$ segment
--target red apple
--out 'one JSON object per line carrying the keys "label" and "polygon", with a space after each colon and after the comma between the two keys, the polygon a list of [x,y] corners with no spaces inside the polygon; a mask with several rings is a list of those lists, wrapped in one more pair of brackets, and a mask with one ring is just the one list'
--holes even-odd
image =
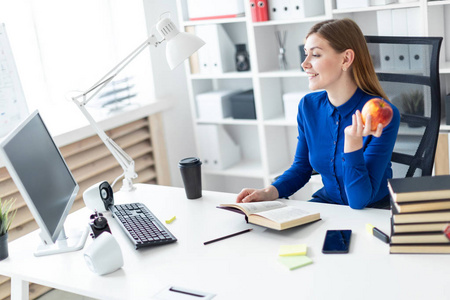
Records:
{"label": "red apple", "polygon": [[376,131],[376,129],[379,123],[383,124],[383,128],[389,124],[392,119],[393,115],[393,111],[390,105],[383,100],[379,98],[373,98],[366,103],[363,108],[361,112],[362,120],[365,125],[368,114],[372,116],[371,129],[372,131]]}

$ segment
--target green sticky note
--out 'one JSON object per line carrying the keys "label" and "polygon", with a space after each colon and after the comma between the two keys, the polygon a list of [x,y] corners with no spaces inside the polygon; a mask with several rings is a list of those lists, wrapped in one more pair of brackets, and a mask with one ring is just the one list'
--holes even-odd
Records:
{"label": "green sticky note", "polygon": [[299,256],[282,256],[278,257],[278,261],[282,264],[286,266],[289,270],[293,270],[310,264],[314,261],[308,257],[303,255]]}
{"label": "green sticky note", "polygon": [[300,244],[298,245],[284,245],[280,246],[279,251],[279,256],[289,256],[302,255],[306,255],[307,251],[307,245],[305,244]]}

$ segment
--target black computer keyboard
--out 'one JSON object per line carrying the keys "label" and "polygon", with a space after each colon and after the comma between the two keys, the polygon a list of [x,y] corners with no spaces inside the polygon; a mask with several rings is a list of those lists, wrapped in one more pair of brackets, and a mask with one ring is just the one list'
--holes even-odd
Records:
{"label": "black computer keyboard", "polygon": [[144,247],[166,244],[177,241],[177,240],[143,203],[132,203],[130,204],[114,205],[111,209],[113,217],[117,219],[120,226],[125,232],[137,249]]}

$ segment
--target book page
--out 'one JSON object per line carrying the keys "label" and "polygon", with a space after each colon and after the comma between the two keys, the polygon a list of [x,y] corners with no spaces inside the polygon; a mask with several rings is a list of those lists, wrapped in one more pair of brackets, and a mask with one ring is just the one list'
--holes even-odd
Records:
{"label": "book page", "polygon": [[285,206],[285,207],[278,209],[274,210],[270,210],[257,213],[257,215],[261,216],[274,221],[281,224],[287,222],[307,216],[312,214],[310,212],[303,210],[297,207],[289,206]]}
{"label": "book page", "polygon": [[263,201],[259,202],[241,203],[237,203],[233,205],[243,208],[246,213],[250,215],[256,213],[268,210],[270,210],[278,208],[286,207],[286,204],[283,203],[279,201]]}

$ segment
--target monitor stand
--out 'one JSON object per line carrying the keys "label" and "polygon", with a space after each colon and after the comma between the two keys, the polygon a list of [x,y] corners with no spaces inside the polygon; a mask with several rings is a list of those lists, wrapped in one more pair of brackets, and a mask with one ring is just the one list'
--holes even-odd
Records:
{"label": "monitor stand", "polygon": [[89,228],[87,225],[84,229],[77,228],[76,230],[72,230],[68,236],[65,233],[64,227],[61,231],[55,243],[51,244],[47,244],[42,240],[37,249],[34,253],[35,256],[43,256],[75,251],[82,249],[84,246],[89,232]]}

